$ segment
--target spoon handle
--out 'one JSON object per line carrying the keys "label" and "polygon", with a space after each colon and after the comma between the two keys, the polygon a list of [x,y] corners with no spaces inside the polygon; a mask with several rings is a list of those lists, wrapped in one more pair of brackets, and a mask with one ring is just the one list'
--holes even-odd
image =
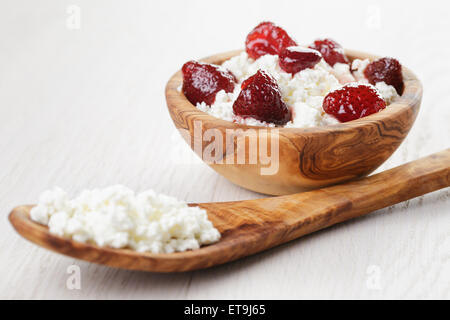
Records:
{"label": "spoon handle", "polygon": [[[229,230],[247,232],[248,227],[253,225],[256,234],[264,234],[263,229],[271,235],[271,239],[265,239],[266,248],[285,242],[344,221],[367,214],[376,210],[390,206],[436,190],[450,186],[450,149],[429,156],[371,176],[343,184],[297,194],[262,199],[223,203],[199,204],[208,210],[215,223],[224,231]],[[279,228],[279,234],[273,230]]]}
{"label": "spoon handle", "polygon": [[354,214],[370,212],[408,200],[442,188],[450,187],[450,148],[426,157],[374,175],[369,177],[345,184],[323,189],[328,194],[345,198],[351,202]]}

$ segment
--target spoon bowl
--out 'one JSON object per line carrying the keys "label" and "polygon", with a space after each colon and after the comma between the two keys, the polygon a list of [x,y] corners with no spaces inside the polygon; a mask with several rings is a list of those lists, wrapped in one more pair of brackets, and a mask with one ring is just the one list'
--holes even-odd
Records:
{"label": "spoon bowl", "polygon": [[[260,193],[272,195],[286,195],[315,189],[355,179],[370,174],[392,155],[407,135],[417,117],[422,97],[422,85],[416,76],[407,68],[402,67],[405,86],[403,94],[394,101],[385,109],[375,114],[353,121],[328,126],[309,128],[271,128],[243,125],[220,119],[201,111],[189,102],[181,91],[182,79],[181,70],[172,76],[166,86],[166,101],[172,120],[194,152],[216,171],[235,184]],[[219,65],[234,56],[238,55],[241,51],[231,51],[206,58],[201,61]],[[357,58],[375,60],[378,56],[351,50],[345,50],[350,60]],[[261,145],[264,145],[271,157],[269,165],[267,158],[261,157]],[[211,148],[212,137],[224,147],[218,148]],[[227,140],[230,131],[234,140]],[[258,146],[252,148],[252,141]]]}

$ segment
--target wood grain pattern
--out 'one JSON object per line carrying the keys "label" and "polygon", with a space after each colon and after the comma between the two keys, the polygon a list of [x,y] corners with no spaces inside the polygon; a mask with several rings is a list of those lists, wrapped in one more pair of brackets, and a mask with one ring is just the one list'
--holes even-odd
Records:
{"label": "wood grain pattern", "polygon": [[47,228],[30,220],[29,215],[30,206],[22,206],[13,210],[8,218],[19,234],[36,244],[66,255],[93,262],[126,269],[160,272],[174,272],[194,270],[225,263],[262,251],[321,229],[436,190],[450,186],[450,149],[381,173],[349,183],[298,194],[263,199],[231,202],[197,204],[207,210],[209,218],[222,234],[222,239],[217,243],[197,250],[171,254],[160,254],[140,253],[126,249],[118,250],[80,243],[50,234]]}
{"label": "wood grain pattern", "polygon": [[[290,194],[322,187],[368,175],[388,159],[406,137],[416,118],[422,98],[422,85],[415,75],[407,68],[403,68],[405,87],[404,93],[387,108],[380,112],[358,120],[331,126],[304,129],[292,128],[279,128],[279,171],[274,175],[260,175],[260,169],[265,166],[259,161],[255,164],[229,164],[207,163],[216,171],[231,181],[243,187],[257,192],[274,195]],[[180,70],[169,81],[166,87],[166,99],[169,112],[176,127],[189,133],[191,138],[188,144],[194,147],[194,122],[198,121],[202,123],[202,132],[211,129],[221,131],[223,138],[223,145],[226,145],[225,137],[227,129],[239,129],[246,130],[256,128],[248,126],[236,124],[213,117],[195,108],[178,89],[183,81]],[[233,51],[212,56],[202,60],[211,63],[220,64],[231,57],[236,55],[241,51]],[[376,59],[376,56],[351,50],[345,50],[350,59],[361,58]],[[226,150],[218,157],[219,161],[235,155],[236,147],[228,155]],[[245,147],[246,160],[253,155],[247,143]],[[202,150],[211,142],[201,140]],[[260,140],[260,132],[250,133]],[[201,157],[201,152],[194,150]],[[269,138],[272,133],[269,128]]]}

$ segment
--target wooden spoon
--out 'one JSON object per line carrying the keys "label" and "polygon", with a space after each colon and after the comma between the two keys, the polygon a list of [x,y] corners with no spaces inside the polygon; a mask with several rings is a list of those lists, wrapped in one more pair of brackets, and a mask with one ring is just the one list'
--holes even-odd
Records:
{"label": "wooden spoon", "polygon": [[125,269],[159,272],[177,272],[205,268],[235,260],[270,248],[324,228],[433,191],[450,186],[450,148],[427,157],[372,176],[344,184],[298,194],[254,200],[217,203],[206,203],[197,205],[207,210],[209,218],[222,234],[222,238],[218,243],[200,248],[199,250],[168,254],[139,253],[128,249],[114,249],[81,243],[50,234],[47,227],[34,222],[29,217],[31,206],[21,206],[14,209],[9,216],[9,220],[20,235],[41,246],[66,255],[92,262]]}

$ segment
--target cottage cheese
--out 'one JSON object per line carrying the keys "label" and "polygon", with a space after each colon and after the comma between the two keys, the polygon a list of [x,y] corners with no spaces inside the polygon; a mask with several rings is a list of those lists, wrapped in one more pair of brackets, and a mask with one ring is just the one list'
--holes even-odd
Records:
{"label": "cottage cheese", "polygon": [[155,253],[169,253],[181,251],[198,249],[201,245],[217,242],[220,238],[220,234],[209,221],[205,210],[198,207],[190,207],[184,202],[168,196],[156,193],[150,190],[137,194],[123,186],[117,185],[102,189],[86,190],[74,199],[69,199],[67,193],[58,188],[46,191],[40,196],[39,203],[31,211],[31,219],[41,224],[48,225],[50,233],[60,236],[71,238],[75,241],[93,243],[100,246],[106,246],[114,248],[130,248],[140,252],[149,251]]}
{"label": "cottage cheese", "polygon": [[[283,101],[291,108],[293,114],[292,121],[288,122],[285,127],[302,128],[329,125],[339,123],[335,118],[325,113],[322,107],[323,100],[330,91],[340,88],[344,84],[357,81],[350,70],[349,64],[336,63],[332,68],[323,59],[313,68],[309,68],[292,75],[279,68],[278,55],[264,55],[256,60],[250,59],[245,51],[240,54],[224,62],[222,66],[234,74],[239,83],[230,94],[222,90],[218,92],[214,103],[210,106],[203,102],[197,104],[197,108],[215,117],[234,122],[248,125],[265,126],[273,127],[275,125],[250,118],[242,118],[233,114],[233,104],[240,92],[240,85],[244,80],[253,75],[260,69],[270,74],[278,83]],[[385,100],[389,103],[396,97],[394,88],[385,84],[377,87]],[[359,82],[368,82],[363,80]]]}
{"label": "cottage cheese", "polygon": [[354,60],[353,60],[351,68],[353,72],[353,74],[355,78],[358,82],[367,82],[367,80],[364,75],[364,71],[366,67],[370,64],[370,60],[369,59],[359,60],[361,59],[356,59]]}

